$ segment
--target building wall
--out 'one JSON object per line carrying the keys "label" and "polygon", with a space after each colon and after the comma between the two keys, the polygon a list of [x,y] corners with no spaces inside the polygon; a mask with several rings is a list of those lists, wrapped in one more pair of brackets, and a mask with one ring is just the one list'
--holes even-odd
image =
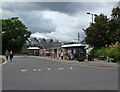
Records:
{"label": "building wall", "polygon": [[67,59],[67,54],[68,56],[67,50],[69,49],[65,48],[64,47],[63,54],[63,59]]}
{"label": "building wall", "polygon": [[44,49],[40,49],[39,52],[39,56],[46,56],[46,51]]}
{"label": "building wall", "polygon": [[58,59],[60,58],[60,53],[59,49],[61,48],[52,48],[50,54],[51,52],[50,56],[51,54],[51,58]]}

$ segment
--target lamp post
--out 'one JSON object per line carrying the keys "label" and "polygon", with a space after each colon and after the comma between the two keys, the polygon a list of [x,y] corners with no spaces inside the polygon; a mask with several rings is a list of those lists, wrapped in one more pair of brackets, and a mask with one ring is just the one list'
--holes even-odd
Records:
{"label": "lamp post", "polygon": [[92,13],[88,12],[86,13],[92,16],[92,23],[94,22],[94,18],[93,20],[94,16],[97,16],[97,14],[94,14]]}
{"label": "lamp post", "polygon": [[[92,14],[94,13],[87,12],[87,14],[92,16],[92,25],[94,22],[94,16],[97,16],[97,14]],[[92,59],[94,62],[94,45],[93,48],[92,55]]]}

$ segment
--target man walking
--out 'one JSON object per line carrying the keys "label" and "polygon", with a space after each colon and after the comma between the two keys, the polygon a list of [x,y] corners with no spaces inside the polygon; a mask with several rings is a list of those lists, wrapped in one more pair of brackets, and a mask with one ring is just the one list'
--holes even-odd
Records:
{"label": "man walking", "polygon": [[10,51],[10,61],[12,61],[13,57],[13,53],[14,52]]}
{"label": "man walking", "polygon": [[8,60],[9,54],[8,50],[6,50],[5,55],[7,62]]}

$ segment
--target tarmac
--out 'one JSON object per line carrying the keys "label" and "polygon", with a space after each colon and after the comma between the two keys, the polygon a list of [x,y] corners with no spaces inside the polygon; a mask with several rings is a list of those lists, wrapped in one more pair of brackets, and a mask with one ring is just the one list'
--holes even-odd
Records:
{"label": "tarmac", "polygon": [[[64,62],[69,63],[73,65],[81,66],[92,67],[117,67],[120,65],[118,63],[114,63],[101,60],[95,59],[93,60],[95,61],[88,61],[88,59],[84,59],[86,60],[80,62],[76,60],[67,60],[55,59],[48,57],[32,56],[14,56],[14,58],[17,57],[30,57],[37,58],[41,58],[54,61],[60,62]],[[0,56],[0,65],[8,63],[6,62],[8,61],[3,62],[1,58],[1,57]],[[2,57],[3,58],[4,58],[6,57]]]}

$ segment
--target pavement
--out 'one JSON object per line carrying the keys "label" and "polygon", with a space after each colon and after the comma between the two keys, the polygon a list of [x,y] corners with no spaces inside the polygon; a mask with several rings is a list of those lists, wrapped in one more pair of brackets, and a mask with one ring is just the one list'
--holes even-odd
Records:
{"label": "pavement", "polygon": [[[32,57],[35,57],[35,58],[43,58],[48,60],[52,60],[52,61],[61,61],[61,62],[66,62],[66,63],[69,63],[74,65],[77,65],[77,66],[86,66],[86,67],[108,67],[109,68],[109,67],[118,67],[118,63],[112,63],[112,62],[102,61],[102,60],[94,59],[94,61],[88,61],[88,59],[85,59],[85,61],[81,61],[80,63],[79,61],[76,60],[61,60],[61,59],[54,59],[49,57],[39,57],[39,56],[32,56]],[[31,57],[31,56],[30,56]]]}
{"label": "pavement", "polygon": [[4,63],[5,59],[3,56],[0,56],[0,64]]}

